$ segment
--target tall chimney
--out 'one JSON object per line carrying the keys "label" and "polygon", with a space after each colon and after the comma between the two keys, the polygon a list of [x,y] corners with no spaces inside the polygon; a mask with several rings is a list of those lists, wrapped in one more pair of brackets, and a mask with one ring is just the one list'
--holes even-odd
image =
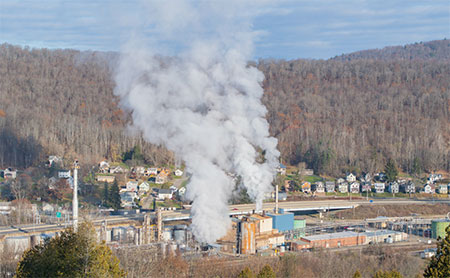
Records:
{"label": "tall chimney", "polygon": [[279,208],[278,207],[278,185],[276,185],[275,188],[275,213],[278,213]]}
{"label": "tall chimney", "polygon": [[79,165],[78,160],[75,160],[74,165],[74,170],[73,189],[73,196],[72,207],[73,223],[73,227],[75,232],[77,231],[78,223],[78,194],[77,196],[78,190],[78,178],[77,174],[78,174]]}

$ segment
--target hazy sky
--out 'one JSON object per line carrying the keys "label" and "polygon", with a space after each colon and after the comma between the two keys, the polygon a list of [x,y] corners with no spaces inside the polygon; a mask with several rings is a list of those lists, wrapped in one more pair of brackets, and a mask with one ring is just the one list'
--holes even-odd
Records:
{"label": "hazy sky", "polygon": [[[280,0],[256,16],[253,28],[261,32],[256,44],[254,57],[291,59],[300,58],[329,58],[344,53],[393,45],[400,45],[422,41],[450,38],[450,5],[448,0],[392,0],[388,1],[328,0],[290,1]],[[83,50],[118,50],[130,31],[134,18],[146,15],[138,12],[140,0],[74,0],[70,1],[56,0],[0,0],[0,43],[4,42],[35,47],[60,48],[71,48]],[[166,0],[169,6],[171,1]]]}

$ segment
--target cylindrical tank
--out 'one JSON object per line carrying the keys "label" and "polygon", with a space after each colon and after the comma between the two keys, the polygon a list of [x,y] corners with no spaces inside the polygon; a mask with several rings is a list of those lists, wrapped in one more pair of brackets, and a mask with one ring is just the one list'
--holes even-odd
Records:
{"label": "cylindrical tank", "polygon": [[445,231],[446,227],[450,226],[450,220],[448,219],[442,219],[438,220],[433,220],[431,224],[432,224],[431,231],[432,229],[432,238],[436,239],[439,237],[444,238],[445,236]]}

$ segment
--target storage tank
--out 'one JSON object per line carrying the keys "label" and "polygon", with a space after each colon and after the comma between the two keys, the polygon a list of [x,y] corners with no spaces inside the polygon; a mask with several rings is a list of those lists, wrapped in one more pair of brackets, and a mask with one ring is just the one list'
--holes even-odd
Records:
{"label": "storage tank", "polygon": [[295,219],[294,221],[294,225],[293,229],[295,230],[296,229],[301,229],[306,227],[306,220],[304,219]]}
{"label": "storage tank", "polygon": [[431,226],[432,234],[432,238],[436,239],[439,237],[444,238],[445,236],[445,231],[446,227],[450,226],[450,219],[441,219],[439,220],[432,220]]}

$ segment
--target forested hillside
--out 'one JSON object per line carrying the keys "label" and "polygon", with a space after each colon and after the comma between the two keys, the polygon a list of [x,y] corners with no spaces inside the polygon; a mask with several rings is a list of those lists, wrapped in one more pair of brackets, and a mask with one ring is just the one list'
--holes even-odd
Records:
{"label": "forested hillside", "polygon": [[377,49],[365,50],[334,57],[333,60],[345,61],[349,61],[357,59],[389,60],[394,60],[429,59],[440,59],[438,60],[446,59],[446,60],[450,59],[450,40],[445,39],[443,40],[437,40],[423,43],[423,42],[402,46],[389,46],[382,49]]}
{"label": "forested hillside", "polygon": [[[388,47],[386,51],[377,49],[376,54],[349,54],[347,58],[332,59],[325,61],[305,60],[283,61],[261,60],[257,65],[266,75],[264,102],[268,109],[268,119],[271,125],[271,131],[279,140],[279,145],[284,161],[294,163],[305,161],[318,172],[332,174],[347,170],[372,171],[383,168],[386,160],[391,157],[406,171],[449,169],[450,128],[449,111],[450,65],[448,40],[433,42],[433,48],[421,44],[406,46],[407,54],[398,55]],[[139,135],[131,135],[126,126],[130,119],[118,106],[118,99],[113,96],[114,83],[112,76],[115,55],[110,53],[89,53],[70,50],[25,49],[4,44],[0,46],[0,163],[2,167],[8,166],[27,167],[48,154],[64,155],[68,159],[78,156],[82,161],[93,162],[103,157],[115,158],[139,144],[148,163],[163,163],[173,158],[165,149],[144,143]],[[384,58],[372,59],[373,55]]]}

